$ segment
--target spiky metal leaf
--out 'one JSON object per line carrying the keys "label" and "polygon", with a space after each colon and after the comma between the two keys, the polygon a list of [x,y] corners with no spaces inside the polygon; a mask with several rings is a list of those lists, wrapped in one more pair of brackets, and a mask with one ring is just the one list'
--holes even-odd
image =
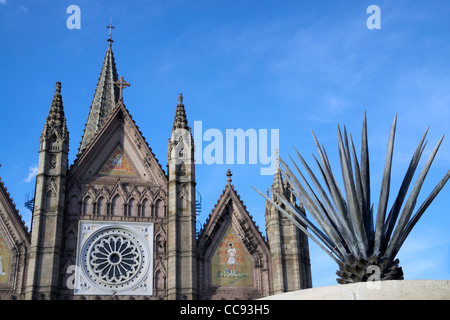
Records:
{"label": "spiky metal leaf", "polygon": [[397,117],[395,116],[390,132],[387,153],[377,211],[374,225],[373,207],[370,196],[369,151],[367,133],[367,120],[364,114],[361,142],[361,158],[359,163],[351,134],[349,140],[345,127],[343,136],[338,126],[338,146],[344,189],[344,194],[340,189],[333,173],[325,148],[319,144],[316,134],[312,133],[319,155],[320,161],[314,157],[324,183],[322,185],[299,152],[294,149],[307,172],[316,190],[310,185],[294,160],[290,157],[299,177],[299,180],[286,163],[280,157],[279,161],[284,169],[277,167],[288,183],[294,195],[301,202],[314,220],[315,224],[297,209],[294,205],[272,190],[277,199],[281,201],[283,207],[272,199],[255,189],[315,242],[340,266],[337,274],[341,277],[337,282],[342,283],[365,281],[369,278],[370,265],[379,267],[381,280],[403,278],[403,273],[395,257],[414,226],[434,199],[450,178],[450,169],[412,217],[418,196],[431,165],[442,142],[443,136],[433,150],[419,176],[402,210],[402,206],[416,169],[426,144],[425,139],[428,129],[423,136],[414,153],[396,198],[391,208],[387,211],[390,189],[391,173]]}

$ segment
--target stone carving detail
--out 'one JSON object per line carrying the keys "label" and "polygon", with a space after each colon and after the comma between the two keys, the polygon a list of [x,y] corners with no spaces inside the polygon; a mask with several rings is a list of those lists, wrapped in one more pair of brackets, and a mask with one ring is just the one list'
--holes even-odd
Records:
{"label": "stone carving detail", "polygon": [[186,174],[186,167],[184,162],[183,161],[180,165],[180,176],[185,176]]}
{"label": "stone carving detail", "polygon": [[180,193],[179,191],[180,197],[180,198],[187,201],[189,198],[189,193],[187,189],[185,184],[181,184],[180,189]]}
{"label": "stone carving detail", "polygon": [[92,230],[92,226],[88,225],[87,226],[83,226],[82,231],[83,235],[89,234]]}
{"label": "stone carving detail", "polygon": [[[78,213],[77,207],[80,206],[81,213],[89,215],[93,214],[100,216],[111,215],[113,210],[115,215],[123,216],[121,215],[132,216],[142,218],[164,218],[167,198],[165,191],[161,188],[152,186],[139,187],[126,185],[121,183],[119,178],[115,185],[109,188],[107,185],[96,185],[90,184],[83,186],[69,185],[67,205],[71,214]],[[91,206],[88,211],[83,209],[87,206]],[[75,199],[84,199],[79,203]],[[88,197],[89,203],[85,203]]]}
{"label": "stone carving detail", "polygon": [[50,157],[49,161],[50,167],[51,169],[55,169],[56,167],[56,154],[51,154]]}
{"label": "stone carving detail", "polygon": [[57,189],[55,181],[55,178],[50,178],[47,182],[46,188],[48,196],[49,194],[51,198],[55,198],[57,193]]}

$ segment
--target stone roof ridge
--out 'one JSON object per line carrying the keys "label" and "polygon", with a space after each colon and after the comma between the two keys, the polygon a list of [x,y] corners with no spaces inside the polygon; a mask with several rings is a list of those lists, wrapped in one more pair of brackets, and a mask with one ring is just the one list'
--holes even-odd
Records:
{"label": "stone roof ridge", "polygon": [[19,212],[13,199],[4,182],[0,176],[0,192],[4,194],[6,199],[13,210],[13,214],[15,218],[21,227],[28,238],[30,238],[30,233],[29,229],[24,220],[22,215]]}
{"label": "stone roof ridge", "polygon": [[[90,142],[94,141],[96,136],[98,136],[103,130],[110,122],[114,118],[115,114],[121,110],[128,116],[135,127],[139,133],[141,138],[142,138],[143,142],[147,147],[153,157],[161,170],[167,179],[167,174],[162,167],[158,159],[138,126],[127,108],[123,102],[118,104],[118,108],[111,112],[99,128],[94,136],[89,143],[86,148],[90,147]],[[78,162],[84,152],[83,153],[79,153],[73,163],[70,167],[70,169]]]}
{"label": "stone roof ridge", "polygon": [[[263,239],[266,241],[266,239],[262,233],[259,226],[254,220],[252,215],[248,212],[247,207],[239,194],[235,188],[233,184],[231,184],[231,178],[232,174],[229,168],[226,175],[228,176],[227,183],[221,194],[218,199],[213,208],[211,212],[208,216],[200,231],[199,231],[197,240],[201,238],[207,227],[210,223],[210,221],[218,206],[225,198],[227,195],[227,191],[231,192],[232,191],[235,195],[238,200],[245,211],[245,212]],[[228,197],[232,197],[231,196],[228,192]]]}

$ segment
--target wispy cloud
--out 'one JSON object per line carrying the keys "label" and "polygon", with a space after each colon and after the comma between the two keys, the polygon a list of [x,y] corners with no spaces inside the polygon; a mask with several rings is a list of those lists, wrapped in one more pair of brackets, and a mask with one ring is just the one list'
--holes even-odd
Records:
{"label": "wispy cloud", "polygon": [[6,5],[7,3],[7,1],[5,0],[0,0],[0,4]]}
{"label": "wispy cloud", "polygon": [[29,173],[26,179],[24,179],[24,182],[28,182],[27,183],[31,182],[33,178],[37,175],[38,169],[37,165],[36,167],[30,167],[29,169]]}
{"label": "wispy cloud", "polygon": [[401,249],[398,256],[401,264],[404,266],[405,278],[410,279],[431,279],[435,278],[435,274],[439,274],[441,278],[444,273],[448,277],[450,270],[448,266],[449,257],[450,237],[446,233],[445,228],[438,226],[428,226],[422,227],[418,230],[414,230]]}

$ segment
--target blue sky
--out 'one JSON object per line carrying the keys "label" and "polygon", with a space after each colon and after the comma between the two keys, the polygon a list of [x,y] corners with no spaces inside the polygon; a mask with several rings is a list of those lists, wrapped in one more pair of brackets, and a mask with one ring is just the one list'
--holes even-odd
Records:
{"label": "blue sky", "polygon": [[[418,172],[441,136],[449,134],[450,112],[450,39],[449,35],[450,7],[447,1],[320,1],[217,0],[213,1],[98,1],[0,0],[0,106],[2,113],[0,149],[0,174],[25,220],[30,226],[31,214],[23,205],[26,193],[34,191],[34,170],[38,163],[39,138],[50,106],[56,81],[62,81],[62,93],[70,137],[70,164],[77,152],[107,46],[109,18],[116,28],[113,32],[113,47],[118,71],[131,85],[124,93],[124,102],[164,169],[166,165],[167,145],[179,92],[183,93],[189,124],[202,120],[203,131],[214,127],[225,134],[226,129],[279,129],[280,157],[288,159],[295,146],[312,165],[312,153],[317,154],[310,130],[314,131],[327,150],[335,172],[339,170],[337,147],[337,124],[346,125],[359,147],[363,114],[367,110],[372,181],[372,196],[376,209],[390,126],[396,113],[398,118],[392,177],[390,207],[415,148],[426,128],[430,126],[427,145]],[[446,186],[414,229],[398,256],[406,279],[450,279],[450,249],[449,210],[450,186]],[[227,168],[232,169],[234,185],[261,230],[265,230],[264,211],[266,201],[250,187],[265,191],[274,180],[271,176],[260,175],[261,164],[232,164],[208,165],[203,163],[196,168],[198,190],[202,196],[202,212],[198,221],[203,224],[225,186]],[[314,286],[334,285],[337,266],[310,240]],[[419,205],[450,168],[450,142],[445,138],[421,192]],[[381,30],[369,30],[366,25],[368,5],[379,5],[381,12]],[[65,11],[70,4],[81,8],[81,29],[67,29],[66,22],[70,15]]]}

